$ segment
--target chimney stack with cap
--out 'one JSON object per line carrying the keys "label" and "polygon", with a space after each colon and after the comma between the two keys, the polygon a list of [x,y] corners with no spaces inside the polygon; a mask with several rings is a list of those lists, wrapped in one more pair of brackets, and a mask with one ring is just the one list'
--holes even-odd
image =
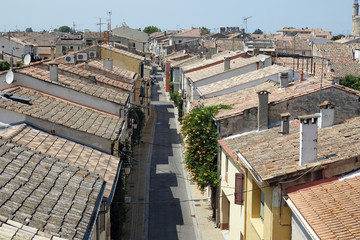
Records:
{"label": "chimney stack with cap", "polygon": [[308,163],[315,162],[317,158],[317,150],[318,128],[317,124],[318,118],[319,117],[316,113],[315,115],[308,115],[300,116],[298,117],[300,121],[300,146],[299,161],[299,165],[307,164]]}
{"label": "chimney stack with cap", "polygon": [[230,64],[231,58],[229,57],[225,57],[224,60],[224,71],[226,71],[230,69]]}
{"label": "chimney stack with cap", "polygon": [[113,71],[113,60],[111,59],[104,59],[103,62],[103,67],[108,70],[111,71]]}
{"label": "chimney stack with cap", "polygon": [[328,127],[333,125],[335,120],[335,105],[330,102],[326,100],[322,103],[318,105],[320,108],[320,119],[319,124],[320,128],[323,128]]}
{"label": "chimney stack with cap", "polygon": [[55,62],[51,62],[49,63],[50,79],[52,81],[58,81],[58,66],[59,64]]}
{"label": "chimney stack with cap", "polygon": [[289,112],[285,113],[280,114],[281,118],[281,133],[284,134],[288,134],[289,132],[289,120],[290,116],[291,116]]}
{"label": "chimney stack with cap", "polygon": [[268,129],[268,95],[271,93],[265,90],[263,90],[256,93],[258,93],[258,98],[259,102],[258,107],[258,131],[264,130]]}
{"label": "chimney stack with cap", "polygon": [[289,79],[289,73],[287,72],[283,72],[279,74],[280,76],[279,75],[280,79],[280,87],[281,89],[286,88],[288,87]]}

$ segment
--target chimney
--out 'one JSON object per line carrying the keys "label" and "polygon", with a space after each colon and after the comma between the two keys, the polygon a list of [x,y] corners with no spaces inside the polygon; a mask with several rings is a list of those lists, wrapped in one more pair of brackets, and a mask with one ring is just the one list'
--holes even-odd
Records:
{"label": "chimney", "polygon": [[320,116],[319,127],[322,128],[328,127],[333,125],[335,120],[335,105],[330,102],[326,100],[322,103],[318,105],[320,108]]}
{"label": "chimney", "polygon": [[284,113],[280,114],[281,118],[281,133],[284,134],[288,134],[289,132],[289,119],[291,115],[288,111],[287,113]]}
{"label": "chimney", "polygon": [[111,59],[104,59],[103,62],[103,67],[108,70],[111,71],[113,71],[113,60]]}
{"label": "chimney", "polygon": [[52,81],[58,81],[58,66],[59,64],[55,62],[49,62],[50,79]]}
{"label": "chimney", "polygon": [[283,72],[279,74],[280,76],[279,75],[280,81],[280,87],[281,89],[286,88],[288,87],[289,77],[289,76],[288,72]]}
{"label": "chimney", "polygon": [[264,130],[268,129],[268,95],[271,93],[265,90],[263,90],[256,93],[258,93],[259,106],[258,104],[258,131]]}
{"label": "chimney", "polygon": [[317,158],[317,146],[318,130],[317,121],[319,116],[316,114],[312,115],[308,115],[300,116],[298,117],[300,121],[300,148],[299,161],[299,165],[307,164],[308,163],[315,162]]}
{"label": "chimney", "polygon": [[231,58],[229,57],[225,57],[224,60],[224,71],[226,71],[230,69],[230,64]]}
{"label": "chimney", "polygon": [[206,61],[207,59],[211,59],[211,52],[210,51],[206,51],[205,53],[205,57]]}

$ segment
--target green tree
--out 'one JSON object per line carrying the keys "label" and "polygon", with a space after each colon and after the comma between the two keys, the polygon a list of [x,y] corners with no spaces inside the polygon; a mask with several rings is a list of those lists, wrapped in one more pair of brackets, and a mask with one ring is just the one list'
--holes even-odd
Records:
{"label": "green tree", "polygon": [[344,79],[340,81],[341,85],[357,90],[360,90],[360,77],[358,77],[351,75],[346,75]]}
{"label": "green tree", "polygon": [[33,32],[33,29],[30,27],[29,27],[25,29],[25,32]]}
{"label": "green tree", "polygon": [[252,33],[255,34],[263,34],[263,31],[262,30],[258,28],[259,29],[257,29]]}
{"label": "green tree", "polygon": [[210,29],[209,29],[205,27],[201,27],[200,29],[201,29],[203,35],[211,34],[210,33]]}
{"label": "green tree", "polygon": [[161,32],[160,28],[159,28],[155,26],[148,26],[144,28],[143,32],[148,33],[146,34],[151,34],[155,32]]}
{"label": "green tree", "polygon": [[185,155],[185,166],[192,180],[196,182],[200,190],[204,190],[206,186],[211,186],[212,198],[213,218],[215,216],[216,185],[217,186],[219,182],[217,172],[217,144],[218,132],[213,120],[213,117],[218,113],[219,109],[228,109],[231,107],[224,105],[219,105],[217,106],[213,106],[201,108],[197,107],[193,108],[190,113],[183,118],[181,131],[185,139],[186,146]]}
{"label": "green tree", "polygon": [[334,36],[330,39],[333,41],[339,40],[340,39],[346,36],[342,35],[344,34],[340,34],[335,36]]}
{"label": "green tree", "polygon": [[5,62],[1,62],[0,60],[0,71],[4,71],[10,69],[10,64],[4,61]]}
{"label": "green tree", "polygon": [[69,33],[72,33],[73,32],[71,28],[68,26],[62,26],[57,29],[59,32]]}

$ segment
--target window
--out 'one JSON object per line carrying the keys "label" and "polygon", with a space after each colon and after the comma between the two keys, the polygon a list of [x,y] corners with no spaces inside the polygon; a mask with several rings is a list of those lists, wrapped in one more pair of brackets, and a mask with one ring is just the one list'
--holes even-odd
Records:
{"label": "window", "polygon": [[70,46],[69,48],[70,50],[74,50],[74,46]]}
{"label": "window", "polygon": [[105,227],[106,223],[105,224],[106,219],[105,217],[106,213],[105,204],[101,204],[100,209],[99,215],[100,227],[100,233],[104,231],[105,231]]}
{"label": "window", "polygon": [[240,173],[236,173],[235,176],[235,195],[234,193],[235,199],[235,204],[240,205],[244,204],[243,203],[243,183],[244,175]]}
{"label": "window", "polygon": [[260,208],[260,218],[264,223],[264,206],[265,196],[263,191],[261,191],[261,195]]}

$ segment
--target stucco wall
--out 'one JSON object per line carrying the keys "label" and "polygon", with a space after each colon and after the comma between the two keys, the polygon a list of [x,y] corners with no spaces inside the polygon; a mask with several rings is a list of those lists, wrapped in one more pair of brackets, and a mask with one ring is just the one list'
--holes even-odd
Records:
{"label": "stucco wall", "polygon": [[[11,111],[4,109],[0,109],[0,122],[9,124],[20,123],[25,121],[25,116],[16,112]],[[10,99],[9,101],[11,101]]]}
{"label": "stucco wall", "polygon": [[141,60],[125,55],[118,53],[114,51],[110,51],[109,49],[102,48],[101,51],[101,57],[102,59],[106,59],[108,58],[113,59],[113,63],[115,67],[116,66],[124,68],[134,72],[140,74],[140,68]]}
{"label": "stucco wall", "polygon": [[220,192],[226,196],[220,198],[220,209],[224,209],[223,206],[225,203],[225,209],[227,204],[225,201],[229,200],[230,206],[230,212],[228,220],[227,217],[227,212],[221,211],[220,224],[224,223],[229,223],[229,231],[230,239],[241,239],[240,234],[244,235],[244,212],[245,210],[244,205],[235,204],[235,199],[234,195],[235,189],[235,173],[242,173],[239,167],[235,164],[231,158],[228,158],[228,181],[226,181],[225,174],[227,157],[223,150],[221,153],[221,177],[222,175],[220,187],[221,191]]}

